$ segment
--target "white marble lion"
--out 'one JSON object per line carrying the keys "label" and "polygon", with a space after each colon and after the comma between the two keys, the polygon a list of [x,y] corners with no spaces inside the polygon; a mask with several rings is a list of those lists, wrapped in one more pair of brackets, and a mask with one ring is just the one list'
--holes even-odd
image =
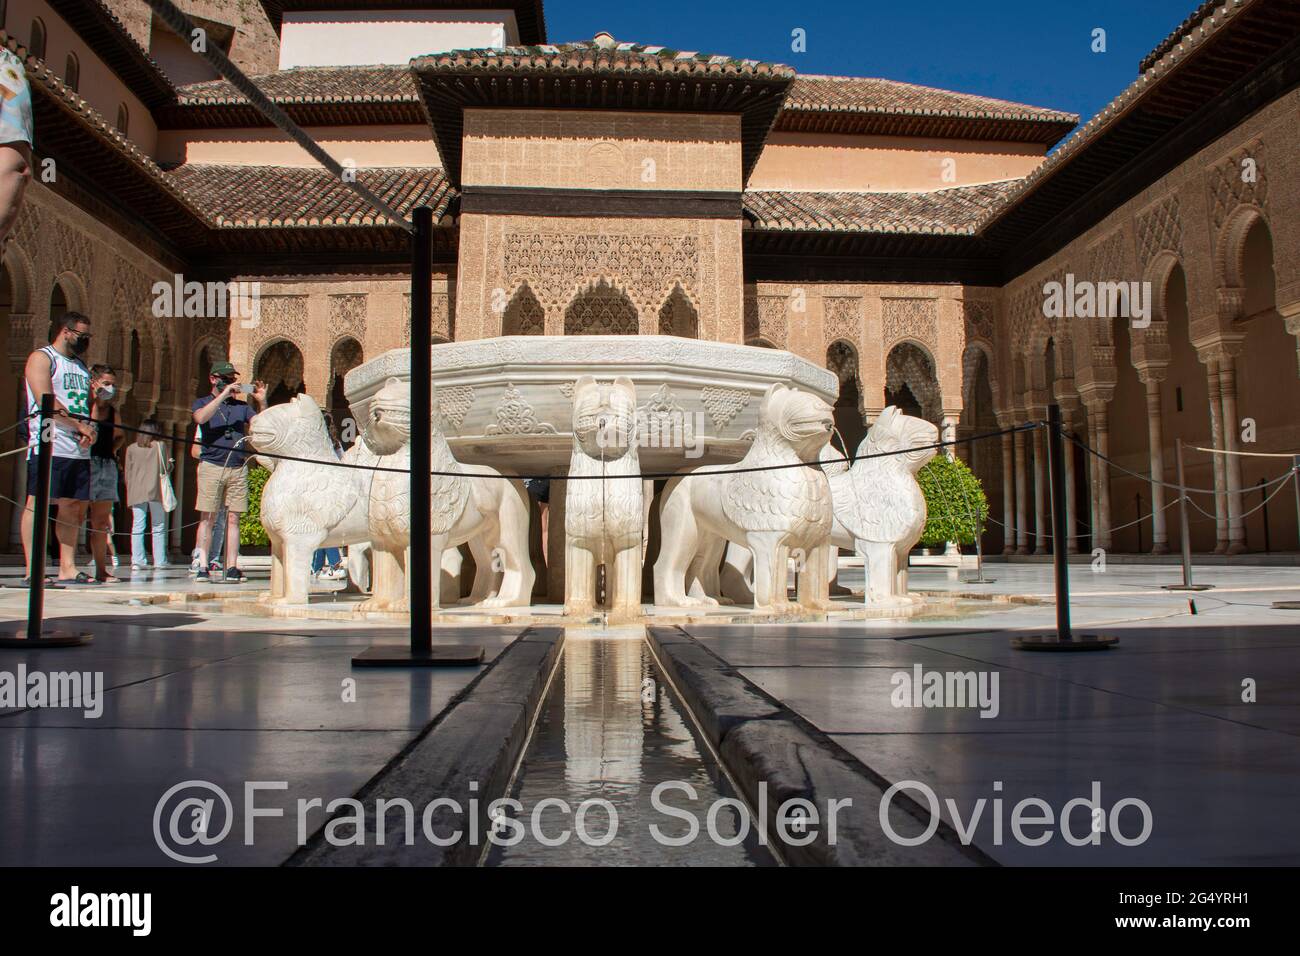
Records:
{"label": "white marble lion", "polygon": [[[524,606],[530,603],[535,574],[528,552],[529,500],[521,481],[504,477],[488,466],[464,467],[456,460],[442,432],[435,399],[433,406],[432,469],[430,496],[431,540],[434,573],[438,575],[444,552],[468,541],[477,566],[474,585],[467,602],[489,607]],[[371,488],[368,521],[372,546],[372,597],[361,606],[366,610],[409,611],[409,589],[406,585],[410,540],[410,507],[408,474],[376,471]],[[405,470],[410,467],[410,385],[392,378],[373,397],[362,441],[373,454],[385,457],[385,465]],[[441,585],[435,580],[431,589],[434,609],[441,605]],[[500,572],[500,586],[493,592],[494,577]]]}
{"label": "white marble lion", "polygon": [[[365,541],[369,536],[366,497],[371,472],[334,466],[337,460],[323,415],[315,400],[304,393],[285,403],[272,406],[254,416],[249,425],[249,442],[257,451],[308,460],[312,462],[267,457],[274,466],[261,494],[261,520],[272,546],[271,589],[262,600],[279,604],[304,604],[308,602],[311,558],[317,548],[346,546]],[[358,445],[344,455],[344,462],[355,463],[369,456]]]}
{"label": "white marble lion", "polygon": [[933,423],[903,414],[896,406],[889,406],[882,412],[858,448],[857,456],[879,455],[856,460],[851,467],[829,476],[835,517],[831,535],[831,546],[855,549],[863,557],[866,576],[865,603],[869,606],[890,606],[910,603],[908,588],[907,555],[919,539],[927,519],[927,505],[915,474],[935,455],[939,432]]}
{"label": "white marble lion", "polygon": [[[759,423],[751,450],[739,464],[704,470],[728,472],[723,474],[692,474],[672,479],[663,491],[661,509],[662,544],[654,569],[656,605],[683,607],[717,604],[719,564],[728,541],[751,550],[754,568],[753,602],[755,609],[779,612],[795,609],[786,596],[787,569],[792,554],[806,558],[804,572],[799,575],[798,606],[811,610],[827,607],[826,562],[814,559],[822,554],[832,525],[831,491],[826,476],[816,463],[821,449],[829,441],[833,426],[832,408],[815,395],[776,383],[768,388],[759,411]],[[786,466],[774,470],[744,471],[765,466]]]}
{"label": "white marble lion", "polygon": [[640,474],[635,387],[630,379],[621,376],[610,383],[597,383],[591,376],[582,376],[575,385],[573,396],[573,442],[565,504],[565,614],[589,614],[596,606],[596,566],[604,564],[606,571],[605,605],[613,617],[629,617],[641,612],[642,545],[645,517],[643,480],[627,476]]}

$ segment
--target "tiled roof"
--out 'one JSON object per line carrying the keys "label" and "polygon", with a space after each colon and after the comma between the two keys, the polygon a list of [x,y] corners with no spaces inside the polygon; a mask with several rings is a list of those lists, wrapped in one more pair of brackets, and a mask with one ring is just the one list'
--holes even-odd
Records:
{"label": "tiled roof", "polygon": [[421,72],[508,72],[522,74],[546,74],[635,73],[682,76],[739,75],[776,79],[790,79],[796,74],[791,67],[761,61],[617,41],[596,41],[450,51],[416,58],[411,61],[412,68]]}
{"label": "tiled roof", "polygon": [[1179,26],[1142,59],[1139,65],[1139,72],[1146,72],[1162,57],[1172,49],[1202,23],[1206,18],[1224,0],[1204,0]]}
{"label": "tiled roof", "polygon": [[967,119],[1019,120],[1077,124],[1079,117],[1073,114],[986,97],[877,78],[800,75],[792,83],[784,105],[784,112],[843,112],[927,116],[942,116]]}
{"label": "tiled roof", "polygon": [[[389,220],[331,174],[314,166],[305,168],[185,164],[166,175],[201,207],[218,228],[315,227],[387,225]],[[406,215],[416,206],[426,203],[434,207],[435,223],[443,218],[454,195],[438,168],[394,168],[358,169],[357,180]]]}
{"label": "tiled roof", "polygon": [[[276,104],[302,103],[322,104],[343,103],[418,102],[419,96],[415,81],[406,65],[394,66],[328,67],[302,67],[251,77],[254,83]],[[242,105],[249,102],[232,84],[223,79],[187,84],[178,89],[178,103],[183,106],[200,105]]]}
{"label": "tiled roof", "polygon": [[814,232],[824,231],[951,235],[973,235],[984,217],[997,201],[1014,187],[1014,181],[964,186],[928,192],[817,192],[750,190],[744,193],[744,209],[754,229],[775,231]]}

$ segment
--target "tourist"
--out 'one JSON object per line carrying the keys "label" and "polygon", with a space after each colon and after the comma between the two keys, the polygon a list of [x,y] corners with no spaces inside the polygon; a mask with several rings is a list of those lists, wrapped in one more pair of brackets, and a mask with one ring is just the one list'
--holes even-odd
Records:
{"label": "tourist", "polygon": [[238,566],[239,518],[248,508],[247,452],[242,448],[250,419],[266,405],[266,385],[260,381],[253,386],[239,385],[237,371],[230,362],[217,362],[210,368],[211,395],[196,399],[192,405],[193,421],[203,428],[203,444],[200,449],[197,481],[196,508],[201,514],[196,544],[200,555],[200,569],[195,576],[198,583],[212,580],[207,565],[215,518],[223,506],[227,509],[225,545],[226,551],[224,582],[237,583],[244,579]]}
{"label": "tourist", "polygon": [[31,96],[23,62],[10,49],[0,48],[0,250],[4,247],[11,237],[11,231],[19,213],[26,188],[31,179],[31,148],[33,129]]}
{"label": "tourist", "polygon": [[550,482],[550,478],[530,478],[525,483],[526,489],[530,495],[536,499],[539,509],[539,524],[541,536],[541,548],[543,564],[549,560],[548,547],[548,518]]}
{"label": "tourist", "polygon": [[109,365],[97,364],[91,368],[91,417],[97,427],[97,436],[90,449],[90,548],[94,559],[96,580],[102,583],[116,583],[120,580],[109,570],[111,523],[113,506],[119,499],[118,487],[119,471],[117,458],[125,441],[125,435],[116,428],[116,410],[112,404],[116,385],[115,371]]}
{"label": "tourist", "polygon": [[[213,556],[206,561],[206,567],[210,576],[220,574],[224,567],[220,557],[224,548],[228,512],[223,504],[214,521],[209,553]],[[200,460],[203,441],[203,428],[197,425],[193,444],[190,447],[190,457],[196,461]],[[205,566],[203,553],[197,547],[192,550],[190,572],[195,575]]]}
{"label": "tourist", "polygon": [[[88,419],[90,408],[90,373],[81,359],[90,345],[90,319],[79,313],[70,311],[54,321],[51,344],[30,353],[25,367],[28,413],[32,417],[39,412],[42,396],[53,393],[54,401],[49,498],[56,508],[55,534],[59,544],[59,583],[92,586],[96,579],[76,568],[76,541],[79,528],[85,520],[91,495],[90,451],[97,429]],[[34,424],[28,430],[28,496],[21,523],[21,536],[28,569],[31,565],[35,499],[38,482],[38,446],[41,429]]]}
{"label": "tourist", "polygon": [[149,419],[143,422],[134,442],[127,447],[125,454],[125,472],[127,504],[132,509],[132,572],[148,570],[144,541],[146,521],[151,532],[153,564],[154,570],[162,570],[168,567],[166,556],[167,513],[163,501],[163,484],[168,479],[174,459],[165,457],[162,444],[153,440],[158,433],[157,420]]}

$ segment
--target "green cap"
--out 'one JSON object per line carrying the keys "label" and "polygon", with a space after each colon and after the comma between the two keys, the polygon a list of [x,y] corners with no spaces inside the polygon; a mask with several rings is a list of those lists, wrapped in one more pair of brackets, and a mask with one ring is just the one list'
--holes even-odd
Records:
{"label": "green cap", "polygon": [[221,377],[238,374],[234,366],[229,362],[218,362],[211,365],[210,375]]}

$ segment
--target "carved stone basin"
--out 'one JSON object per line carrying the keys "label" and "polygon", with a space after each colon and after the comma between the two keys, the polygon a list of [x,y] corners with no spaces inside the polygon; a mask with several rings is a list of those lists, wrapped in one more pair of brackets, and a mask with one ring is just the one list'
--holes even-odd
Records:
{"label": "carved stone basin", "polygon": [[[668,336],[613,336],[513,336],[432,345],[432,376],[443,429],[458,460],[520,474],[564,473],[571,453],[572,390],[575,382],[586,374],[604,382],[623,375],[635,382],[641,427],[640,462],[643,471],[665,472],[738,460],[746,453],[764,392],[774,381],[806,390],[833,404],[839,387],[835,375],[786,351]],[[366,420],[370,399],[389,377],[409,378],[410,350],[399,348],[360,365],[345,376],[345,392],[358,422]]]}

